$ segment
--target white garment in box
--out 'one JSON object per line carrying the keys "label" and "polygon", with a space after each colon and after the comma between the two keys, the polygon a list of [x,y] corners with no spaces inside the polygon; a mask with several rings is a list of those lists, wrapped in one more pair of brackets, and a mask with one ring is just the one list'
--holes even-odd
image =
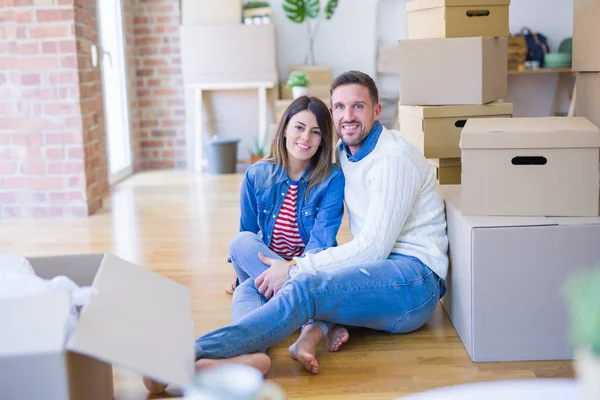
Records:
{"label": "white garment in box", "polygon": [[572,348],[569,338],[569,318],[563,290],[565,279],[576,270],[600,265],[600,217],[586,217],[572,218],[468,216],[461,212],[460,185],[440,186],[446,205],[450,257],[450,265],[447,282],[448,291],[442,300],[442,304],[454,326],[471,359],[476,362],[572,359]]}

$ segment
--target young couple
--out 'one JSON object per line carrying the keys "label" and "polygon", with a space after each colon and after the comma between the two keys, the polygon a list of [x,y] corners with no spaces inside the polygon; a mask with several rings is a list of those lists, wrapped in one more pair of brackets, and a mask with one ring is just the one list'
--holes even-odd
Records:
{"label": "young couple", "polygon": [[[319,368],[315,355],[318,343],[326,337],[330,351],[336,351],[350,337],[344,326],[363,327],[393,333],[406,333],[416,330],[427,322],[446,290],[445,282],[448,266],[448,245],[444,207],[433,168],[419,151],[378,121],[381,112],[376,85],[368,75],[354,70],[336,77],[330,89],[331,111],[319,99],[303,97],[293,102],[283,116],[267,157],[247,170],[241,191],[241,231],[230,244],[230,255],[239,283],[233,292],[233,324],[206,334],[196,340],[197,368],[221,363],[238,362],[252,365],[266,373],[271,365],[265,350],[283,341],[296,330],[301,329],[300,338],[290,348],[290,353],[310,372],[317,373]],[[352,241],[337,246],[336,238],[343,214],[343,200],[349,213]],[[341,141],[336,150],[339,167],[332,164],[334,128]],[[149,391],[162,391],[167,386],[144,380]]]}

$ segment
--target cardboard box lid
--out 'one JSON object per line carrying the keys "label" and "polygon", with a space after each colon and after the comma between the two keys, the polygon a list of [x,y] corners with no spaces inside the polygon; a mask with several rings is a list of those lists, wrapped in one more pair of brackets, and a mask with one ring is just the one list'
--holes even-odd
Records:
{"label": "cardboard box lid", "polygon": [[[548,217],[510,216],[487,216],[465,215],[463,213],[462,217],[467,224],[472,228],[491,228],[514,227],[543,226],[555,226],[559,224]],[[461,185],[440,185],[440,192],[445,202],[447,208],[451,208],[462,215],[461,204]]]}
{"label": "cardboard box lid", "polygon": [[471,6],[475,7],[496,6],[507,6],[510,4],[510,0],[411,0],[406,3],[406,12],[442,7],[467,7]]}
{"label": "cardboard box lid", "polygon": [[49,353],[59,353],[63,351],[67,325],[70,312],[70,298],[67,292],[56,292],[47,294],[14,298],[7,298],[0,301],[0,353],[0,357]]}
{"label": "cardboard box lid", "polygon": [[454,105],[432,106],[411,106],[399,104],[399,113],[412,115],[421,118],[437,118],[460,117],[476,116],[497,115],[512,115],[513,111],[513,104],[504,102],[494,102],[484,105]]}
{"label": "cardboard box lid", "polygon": [[443,167],[448,167],[461,166],[461,158],[445,158],[441,159],[437,158],[435,159],[428,159],[431,165],[432,165],[438,168]]}
{"label": "cardboard box lid", "polygon": [[182,386],[189,385],[193,379],[195,355],[193,329],[191,318],[191,306],[189,290],[184,286],[151,271],[109,254],[105,254],[93,284],[99,293],[82,310],[77,325],[67,344],[67,349],[119,366],[125,367],[157,380]]}
{"label": "cardboard box lid", "polygon": [[538,118],[489,118],[469,119],[462,130],[459,145],[460,149],[515,149],[538,148],[573,148],[600,147],[600,130],[584,117],[542,117]]}

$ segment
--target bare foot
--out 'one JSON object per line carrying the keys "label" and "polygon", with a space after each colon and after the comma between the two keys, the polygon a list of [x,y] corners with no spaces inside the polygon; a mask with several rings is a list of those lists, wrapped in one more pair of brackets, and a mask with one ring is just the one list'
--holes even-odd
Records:
{"label": "bare foot", "polygon": [[143,380],[144,385],[151,394],[156,395],[164,393],[164,392],[168,386],[169,385],[161,383],[151,380],[150,378],[144,377]]}
{"label": "bare foot", "polygon": [[233,294],[234,291],[237,286],[237,278],[234,278],[234,279],[230,284],[226,285],[225,289],[228,294]]}
{"label": "bare foot", "polygon": [[[271,360],[266,354],[260,353],[255,353],[253,354],[243,355],[225,359],[202,359],[196,362],[196,370],[201,370],[213,366],[225,364],[245,364],[256,368],[261,371],[264,376],[269,371],[271,364]],[[151,380],[150,378],[144,377],[143,380],[144,385],[151,394],[155,395],[162,394],[167,389],[168,385]]]}
{"label": "bare foot", "polygon": [[227,364],[243,364],[251,366],[261,371],[264,376],[269,370],[271,366],[271,360],[266,354],[260,353],[254,353],[252,354],[242,355],[225,359],[201,359],[196,362],[196,370],[200,370],[218,365]]}
{"label": "bare foot", "polygon": [[339,350],[343,343],[347,342],[349,338],[349,333],[346,328],[338,325],[336,325],[330,329],[326,337],[327,339],[327,346],[329,350],[333,352]]}
{"label": "bare foot", "polygon": [[301,363],[306,370],[314,374],[318,373],[319,365],[315,357],[317,345],[323,337],[323,333],[319,327],[315,325],[307,325],[302,331],[297,341],[289,347],[289,352],[292,357]]}

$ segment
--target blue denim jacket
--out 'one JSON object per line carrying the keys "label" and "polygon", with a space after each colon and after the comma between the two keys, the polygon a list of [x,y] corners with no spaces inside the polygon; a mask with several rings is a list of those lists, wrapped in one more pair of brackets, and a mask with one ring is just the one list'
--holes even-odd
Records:
{"label": "blue denim jacket", "polygon": [[[336,244],[336,238],[343,216],[344,176],[340,168],[334,165],[329,176],[322,182],[312,188],[306,199],[305,195],[308,184],[308,169],[299,180],[297,196],[297,218],[300,237],[305,245],[305,252],[317,252]],[[290,185],[290,179],[283,167],[279,167],[267,161],[260,161],[247,169],[241,189],[240,200],[241,208],[240,231],[249,231],[255,233],[269,246],[277,216],[282,206],[286,194]]]}

